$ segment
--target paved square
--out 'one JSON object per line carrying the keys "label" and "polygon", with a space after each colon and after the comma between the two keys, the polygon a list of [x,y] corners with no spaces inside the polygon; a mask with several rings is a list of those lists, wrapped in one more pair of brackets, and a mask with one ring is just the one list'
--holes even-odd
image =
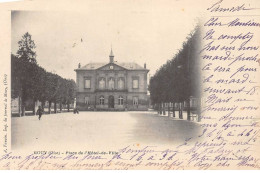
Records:
{"label": "paved square", "polygon": [[81,148],[86,149],[105,149],[112,149],[116,146],[126,146],[132,144],[164,145],[169,144],[175,144],[184,140],[190,137],[197,136],[200,130],[199,124],[185,120],[181,120],[170,118],[166,116],[160,116],[155,112],[146,111],[148,112],[81,112],[77,114],[70,113],[48,114],[43,115],[41,120],[39,121],[37,116],[13,117],[12,120],[12,150],[20,150],[29,149],[33,151],[46,149],[50,150],[65,149],[73,149],[76,151]]}

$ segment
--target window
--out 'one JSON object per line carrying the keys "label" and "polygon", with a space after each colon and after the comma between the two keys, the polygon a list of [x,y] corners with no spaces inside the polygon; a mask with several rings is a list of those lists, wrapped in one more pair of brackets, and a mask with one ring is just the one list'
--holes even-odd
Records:
{"label": "window", "polygon": [[139,80],[137,79],[133,79],[133,88],[136,89],[139,87]]}
{"label": "window", "polygon": [[118,83],[118,89],[124,89],[124,80],[121,78],[119,78]]}
{"label": "window", "polygon": [[85,101],[84,101],[86,105],[89,105],[90,103],[90,99],[88,95],[86,98],[85,96]]}
{"label": "window", "polygon": [[85,84],[84,88],[89,89],[91,88],[91,80],[89,79],[85,79]]}
{"label": "window", "polygon": [[99,81],[99,89],[105,89],[105,79],[103,78],[102,77]]}
{"label": "window", "polygon": [[104,105],[104,96],[102,96],[99,98],[100,104],[100,105]]}
{"label": "window", "polygon": [[191,101],[191,107],[195,107],[198,106],[198,103],[196,99],[192,98]]}
{"label": "window", "polygon": [[111,77],[108,83],[109,87],[109,89],[114,89],[114,79],[112,78]]}
{"label": "window", "polygon": [[138,97],[133,97],[133,105],[138,105]]}
{"label": "window", "polygon": [[119,96],[118,100],[118,104],[121,105],[123,105],[123,97],[121,96]]}

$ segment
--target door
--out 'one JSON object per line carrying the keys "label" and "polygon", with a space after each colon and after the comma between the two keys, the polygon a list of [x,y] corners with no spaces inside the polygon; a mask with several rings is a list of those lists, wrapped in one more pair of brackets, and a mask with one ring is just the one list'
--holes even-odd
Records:
{"label": "door", "polygon": [[110,95],[112,96],[109,96],[108,105],[109,108],[114,108],[114,96]]}

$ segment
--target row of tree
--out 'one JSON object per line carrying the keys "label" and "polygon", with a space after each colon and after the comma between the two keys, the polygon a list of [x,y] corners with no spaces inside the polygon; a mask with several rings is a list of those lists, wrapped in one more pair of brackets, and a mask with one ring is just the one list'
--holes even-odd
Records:
{"label": "row of tree", "polygon": [[[19,98],[20,101],[21,113],[24,117],[25,113],[25,108],[27,100],[33,100],[34,105],[36,101],[40,101],[43,108],[45,102],[48,101],[49,105],[49,114],[51,111],[51,104],[54,103],[54,112],[57,113],[57,102],[60,106],[60,110],[62,105],[66,104],[68,108],[70,104],[74,102],[76,85],[74,81],[72,80],[65,79],[56,74],[48,72],[43,68],[38,65],[36,59],[36,53],[34,50],[36,47],[34,42],[31,38],[31,36],[28,32],[23,35],[22,39],[18,42],[19,48],[16,55],[11,54],[11,77],[12,83],[11,88],[12,88],[11,92],[12,98]],[[35,113],[35,106],[33,106],[33,113]]]}
{"label": "row of tree", "polygon": [[[157,106],[158,109],[161,109],[162,103],[179,103],[179,117],[182,118],[182,111],[185,100],[187,104],[187,109],[188,119],[190,119],[191,110],[190,107],[190,97],[200,98],[200,70],[199,66],[200,62],[199,58],[200,42],[200,30],[197,26],[192,33],[188,36],[186,41],[182,44],[182,48],[178,52],[171,60],[169,60],[156,71],[155,75],[150,78],[149,88],[152,104]],[[172,111],[175,117],[175,110]]]}

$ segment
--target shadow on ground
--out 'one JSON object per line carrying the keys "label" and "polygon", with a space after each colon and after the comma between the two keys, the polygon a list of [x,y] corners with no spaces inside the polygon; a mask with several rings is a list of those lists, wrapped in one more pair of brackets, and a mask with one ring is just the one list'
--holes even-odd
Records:
{"label": "shadow on ground", "polygon": [[201,128],[199,124],[190,121],[184,120],[175,119],[166,117],[167,116],[159,116],[155,114],[151,115],[150,114],[138,113],[130,113],[130,115],[136,119],[136,122],[135,127],[133,131],[133,136],[135,136],[135,139],[142,141],[142,142],[154,144],[154,143],[161,144],[173,144],[177,143],[182,142],[186,139],[193,137],[196,138],[199,134],[201,132]]}

